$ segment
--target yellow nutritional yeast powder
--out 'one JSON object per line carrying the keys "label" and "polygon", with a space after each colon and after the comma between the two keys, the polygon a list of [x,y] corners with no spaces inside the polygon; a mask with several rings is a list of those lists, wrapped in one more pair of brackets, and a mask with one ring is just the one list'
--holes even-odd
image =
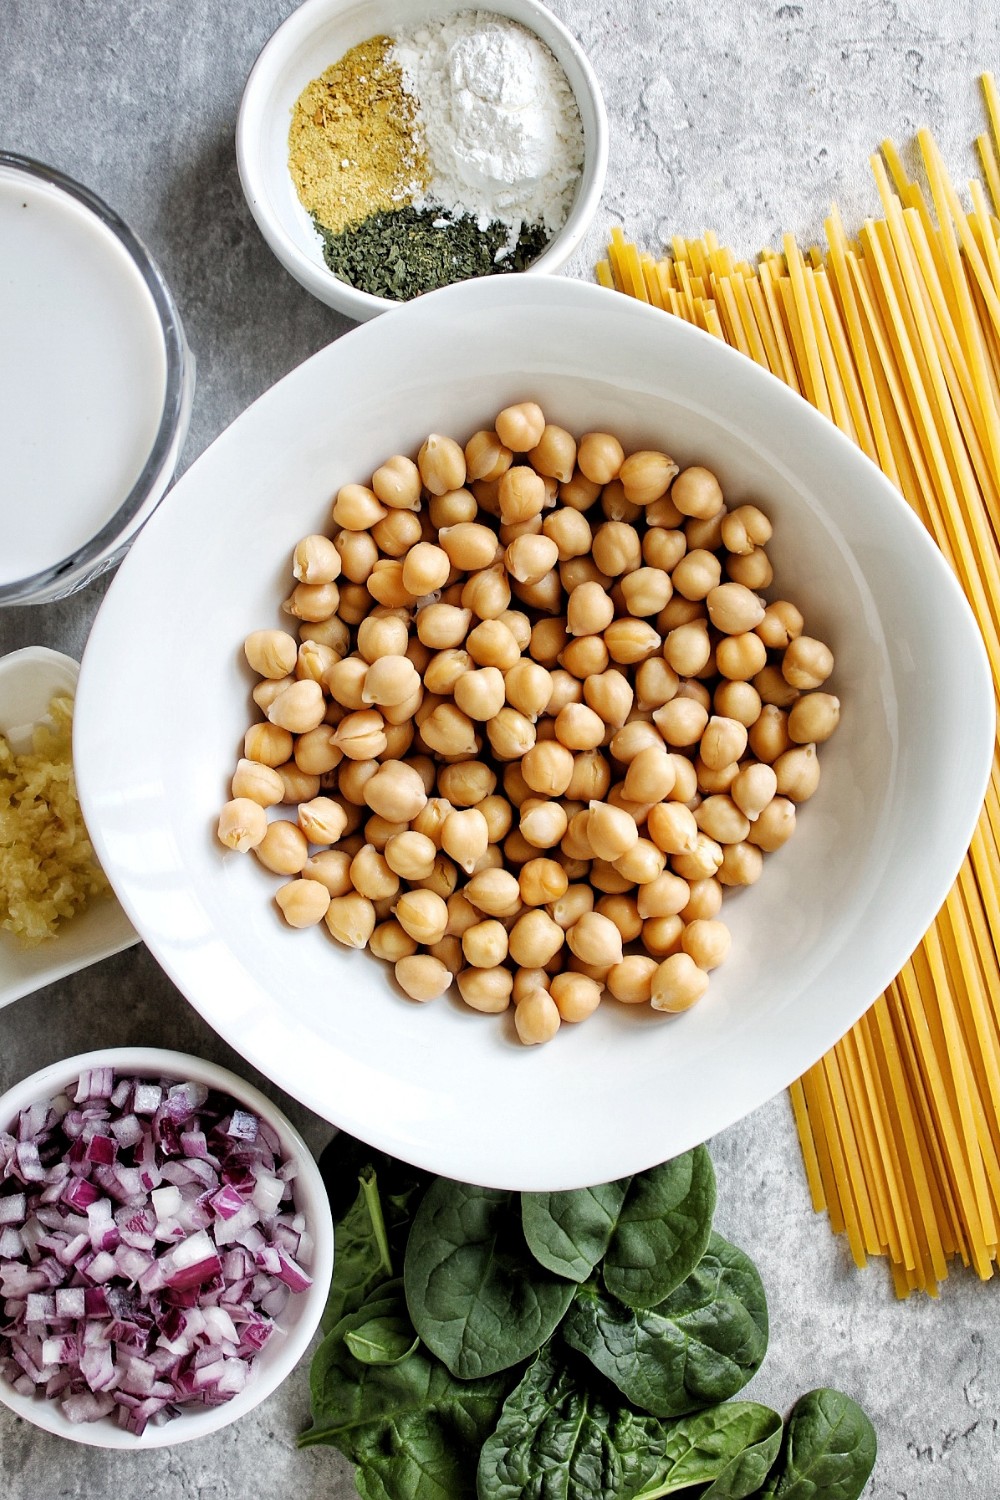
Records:
{"label": "yellow nutritional yeast powder", "polygon": [[401,70],[388,57],[391,39],[378,35],[353,48],[305,87],[295,104],[289,136],[289,168],[302,204],[324,227],[335,234],[377,212],[408,204],[427,184],[427,165],[420,141],[416,101],[404,92]]}

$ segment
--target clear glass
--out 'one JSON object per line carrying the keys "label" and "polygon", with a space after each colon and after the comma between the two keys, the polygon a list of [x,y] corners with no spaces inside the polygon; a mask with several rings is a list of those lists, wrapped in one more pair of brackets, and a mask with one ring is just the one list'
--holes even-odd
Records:
{"label": "clear glass", "polygon": [[195,384],[195,364],[172,293],[147,249],[122,219],[95,194],[55,169],[27,157],[0,150],[0,166],[59,189],[92,213],[116,238],[132,260],[153,301],[163,337],[165,364],[164,400],[158,428],[141,473],[111,518],[82,544],[52,564],[28,576],[0,584],[0,606],[44,602],[68,596],[117,563],[170,486],[187,431]]}

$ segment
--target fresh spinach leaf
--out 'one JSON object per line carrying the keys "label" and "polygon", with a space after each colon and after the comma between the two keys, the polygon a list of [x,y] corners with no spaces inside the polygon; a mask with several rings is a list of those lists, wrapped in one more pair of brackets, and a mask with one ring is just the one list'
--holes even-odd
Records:
{"label": "fresh spinach leaf", "polygon": [[877,1440],[874,1428],[864,1411],[849,1397],[835,1390],[826,1388],[809,1392],[799,1399],[788,1418],[779,1462],[760,1495],[760,1500],[858,1500],[874,1467],[877,1450]]}
{"label": "fresh spinach leaf", "polygon": [[380,1285],[358,1311],[364,1314],[364,1321],[355,1321],[344,1333],[345,1342],[356,1359],[365,1364],[391,1365],[399,1363],[415,1351],[420,1343],[407,1312],[401,1278]]}
{"label": "fresh spinach leaf", "polygon": [[495,1432],[484,1444],[478,1466],[478,1500],[626,1500],[653,1473],[663,1452],[663,1428],[656,1419],[633,1413],[622,1401],[619,1393],[598,1378],[589,1367],[553,1342],[543,1347],[505,1403]]}
{"label": "fresh spinach leaf", "polygon": [[371,1167],[364,1167],[359,1177],[359,1188],[353,1204],[335,1227],[335,1250],[333,1275],[322,1322],[323,1331],[328,1332],[346,1315],[355,1311],[374,1288],[394,1275],[394,1269],[376,1176]]}
{"label": "fresh spinach leaf", "polygon": [[781,1418],[769,1408],[752,1402],[728,1402],[662,1426],[665,1438],[654,1476],[630,1494],[629,1500],[656,1500],[707,1483],[707,1487],[698,1491],[698,1500],[742,1500],[755,1492],[770,1470],[781,1442]]}
{"label": "fresh spinach leaf", "polygon": [[337,1447],[355,1466],[355,1482],[363,1500],[474,1500],[476,1467],[482,1444],[494,1427],[511,1379],[498,1376],[472,1383],[455,1380],[440,1362],[419,1348],[395,1364],[360,1362],[351,1352],[348,1338],[365,1327],[385,1300],[378,1291],[360,1310],[344,1318],[324,1340],[314,1357],[311,1372],[313,1426],[299,1438],[299,1447],[327,1444]]}
{"label": "fresh spinach leaf", "polygon": [[534,1354],[563,1318],[573,1296],[574,1284],[550,1275],[532,1258],[524,1239],[515,1195],[438,1178],[427,1192],[414,1218],[404,1260],[404,1283],[409,1314],[423,1342],[459,1379],[476,1379],[509,1368]]}
{"label": "fresh spinach leaf", "polygon": [[744,1253],[713,1232],[706,1253],[690,1276],[664,1301],[651,1309],[630,1309],[609,1296],[594,1282],[579,1289],[560,1330],[567,1343],[585,1356],[636,1405],[662,1418],[677,1416],[734,1396],[758,1369],[766,1353],[768,1333],[766,1298],[757,1269]]}
{"label": "fresh spinach leaf", "polygon": [[633,1178],[603,1262],[603,1280],[608,1291],[620,1301],[634,1308],[652,1307],[663,1301],[696,1267],[707,1248],[715,1204],[715,1180],[711,1160],[704,1145]]}
{"label": "fresh spinach leaf", "polygon": [[625,1178],[618,1181],[580,1190],[545,1193],[521,1193],[522,1226],[528,1246],[541,1265],[556,1274],[579,1283],[586,1281],[606,1252],[617,1222],[631,1179]]}

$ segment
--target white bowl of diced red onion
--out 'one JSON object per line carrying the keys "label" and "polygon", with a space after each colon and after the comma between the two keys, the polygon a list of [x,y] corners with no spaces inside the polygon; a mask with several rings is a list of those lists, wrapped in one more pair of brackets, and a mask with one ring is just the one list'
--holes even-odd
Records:
{"label": "white bowl of diced red onion", "polygon": [[150,1048],[119,1048],[77,1056],[39,1071],[0,1097],[0,1401],[43,1430],[94,1446],[135,1449],[173,1445],[215,1432],[260,1404],[294,1368],[314,1336],[325,1304],[333,1263],[332,1219],[323,1183],[310,1151],[292,1125],[264,1095],[221,1066],[183,1054]]}

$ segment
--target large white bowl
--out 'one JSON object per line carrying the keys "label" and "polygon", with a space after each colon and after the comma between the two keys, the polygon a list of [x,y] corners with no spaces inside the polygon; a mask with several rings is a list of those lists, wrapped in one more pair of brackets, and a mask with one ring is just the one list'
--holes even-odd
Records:
{"label": "large white bowl", "polygon": [[283,1160],[294,1159],[300,1168],[294,1182],[295,1208],[304,1214],[314,1244],[311,1258],[304,1266],[314,1283],[307,1291],[291,1296],[270,1338],[252,1366],[245,1388],[223,1406],[191,1406],[163,1424],[149,1423],[139,1437],[118,1426],[112,1416],[88,1423],[71,1423],[57,1400],[21,1395],[0,1376],[0,1400],[21,1418],[46,1431],[92,1447],[138,1451],[170,1446],[207,1436],[241,1418],[267,1398],[292,1371],[309,1346],[325,1307],[333,1268],[334,1236],[331,1212],[322,1177],[308,1147],[286,1116],[256,1088],[216,1063],[178,1052],[148,1047],[121,1047],[89,1052],[49,1065],[12,1087],[0,1099],[0,1130],[7,1130],[30,1104],[56,1096],[89,1069],[112,1066],[117,1077],[167,1078],[204,1084],[230,1097],[268,1123],[278,1135]]}
{"label": "large white bowl", "polygon": [[[287,271],[320,300],[356,320],[366,320],[399,304],[352,287],[333,273],[323,260],[321,240],[309,215],[299,200],[288,167],[288,137],[293,108],[303,88],[352,47],[378,34],[392,34],[428,18],[469,10],[468,0],[305,0],[270,37],[251,71],[241,103],[236,136],[238,168],[247,203],[270,248]],[[608,155],[608,124],[599,85],[587,57],[568,29],[538,0],[494,0],[480,8],[508,17],[536,34],[559,62],[576,97],[584,136],[584,165],[567,221],[524,275],[558,272],[579,245],[596,212],[604,182]]]}
{"label": "large white bowl", "polygon": [[[800,1075],[855,1022],[902,965],[932,920],[958,869],[982,800],[991,755],[994,699],[984,651],[967,604],[944,560],[904,501],[868,460],[796,394],[718,341],[651,308],[587,284],[510,276],[447,288],[349,334],[291,373],[230,427],[188,472],[133,549],[102,606],[84,659],[77,706],[76,757],[83,807],[102,861],[137,929],[191,1003],[244,1055],[322,1116],[396,1155],[443,1173],[489,1185],[551,1190],[612,1179],[673,1155],[737,1120]],[[576,431],[608,427],[630,447],[663,446],[682,463],[703,460],[719,473],[730,502],[757,501],[774,520],[775,592],[799,602],[811,631],[832,644],[843,714],[839,733],[822,749],[823,780],[791,843],[767,860],[763,879],[726,902],[734,949],[700,1005],[677,1019],[612,1002],[541,1049],[519,1047],[507,1018],[485,1018],[448,999],[419,1007],[395,992],[385,967],[367,954],[339,951],[322,927],[299,933],[283,927],[270,900],[276,884],[252,858],[221,851],[213,830],[252,709],[240,643],[251,629],[280,624],[293,543],[328,522],[331,495],[396,451],[414,451],[429,430],[465,437],[514,399],[537,397],[551,419]]]}

